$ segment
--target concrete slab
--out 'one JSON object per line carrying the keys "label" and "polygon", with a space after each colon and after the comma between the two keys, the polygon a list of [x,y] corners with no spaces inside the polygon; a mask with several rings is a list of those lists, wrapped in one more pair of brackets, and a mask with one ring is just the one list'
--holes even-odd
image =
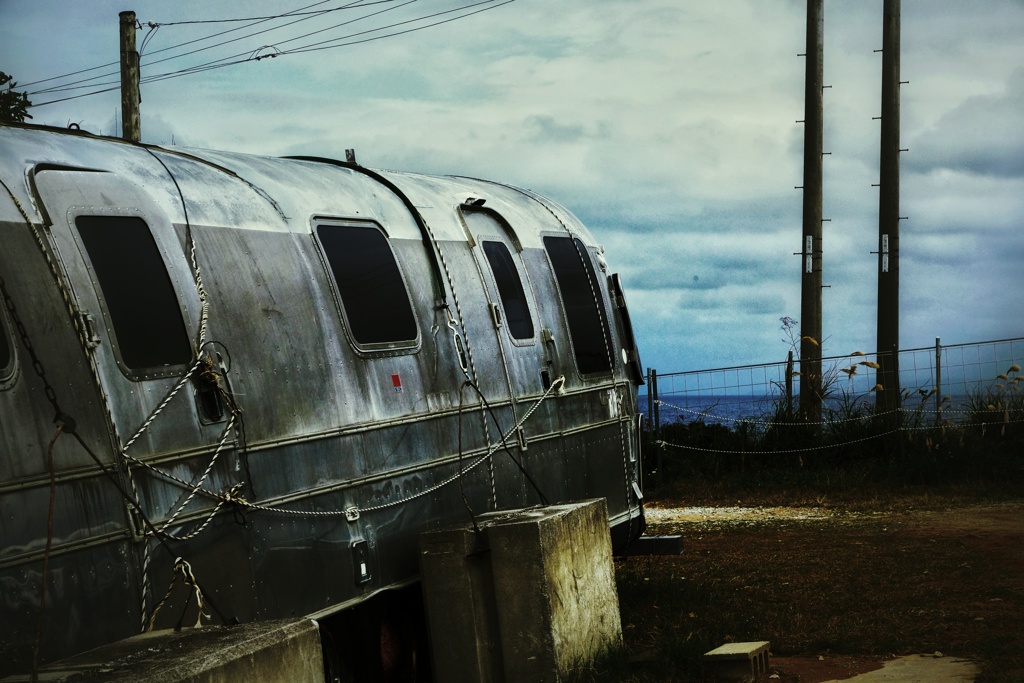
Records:
{"label": "concrete slab", "polygon": [[[236,681],[259,681],[263,683],[322,683],[324,679],[318,623],[307,619],[300,621],[279,621],[257,622],[235,626],[208,626],[177,631],[167,630],[141,634],[40,668],[38,681],[50,683],[73,683],[101,680],[110,683],[232,683]],[[27,674],[4,678],[0,683],[26,683],[31,677]]]}
{"label": "concrete slab", "polygon": [[822,683],[972,683],[979,673],[978,666],[972,662],[954,657],[937,656],[933,654],[901,657],[885,662],[881,669],[843,679],[834,679]]}

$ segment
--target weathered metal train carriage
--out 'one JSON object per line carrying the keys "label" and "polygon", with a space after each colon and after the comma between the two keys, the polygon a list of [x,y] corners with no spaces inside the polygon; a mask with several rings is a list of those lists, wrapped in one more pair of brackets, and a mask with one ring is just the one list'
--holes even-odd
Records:
{"label": "weathered metal train carriage", "polygon": [[326,159],[284,159],[137,145],[53,128],[0,126],[0,509],[0,675],[64,656],[154,627],[329,614],[417,579],[417,535],[425,529],[462,522],[478,512],[605,496],[614,538],[620,546],[641,532],[636,387],[642,379],[622,290],[590,233],[563,206],[527,190],[475,179],[377,171]]}

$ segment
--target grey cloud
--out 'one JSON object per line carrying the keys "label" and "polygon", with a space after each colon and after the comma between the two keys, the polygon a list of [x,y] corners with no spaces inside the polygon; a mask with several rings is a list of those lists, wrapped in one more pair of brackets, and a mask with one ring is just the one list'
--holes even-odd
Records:
{"label": "grey cloud", "polygon": [[552,116],[548,115],[533,115],[526,118],[524,125],[529,133],[528,139],[533,142],[546,143],[570,143],[577,142],[586,138],[608,138],[609,132],[607,124],[599,123],[593,132],[589,132],[581,123],[562,123]]}
{"label": "grey cloud", "polygon": [[907,158],[907,169],[919,172],[927,172],[939,169],[952,169],[979,175],[1012,178],[1024,177],[1024,74],[1024,68],[1018,68],[1007,83],[1005,92],[998,95],[984,95],[971,97],[941,118],[933,128],[919,135],[911,141],[912,154]]}
{"label": "grey cloud", "polygon": [[783,297],[775,294],[767,293],[763,293],[752,297],[748,297],[738,302],[740,308],[746,313],[759,315],[763,314],[780,315],[786,313],[786,303]]}

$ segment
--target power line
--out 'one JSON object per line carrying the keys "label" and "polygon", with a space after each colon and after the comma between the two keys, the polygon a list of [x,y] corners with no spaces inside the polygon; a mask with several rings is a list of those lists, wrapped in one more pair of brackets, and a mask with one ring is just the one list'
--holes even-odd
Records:
{"label": "power line", "polygon": [[[266,45],[245,53],[240,53],[183,69],[141,78],[143,83],[150,83],[268,58],[293,54],[331,49],[365,43],[415,32],[469,17],[511,3],[516,0],[484,0],[457,8],[442,11],[391,24],[281,51],[277,46],[337,28],[411,4],[418,0],[408,0],[402,4],[326,28],[315,31],[280,42],[275,45]],[[477,10],[412,28],[357,40],[350,40],[353,38],[470,9],[488,4]],[[112,87],[31,105],[35,107],[47,105],[116,90],[119,85]],[[277,51],[272,54],[259,54],[264,48],[273,48]],[[202,48],[179,56],[185,56],[210,48]],[[268,29],[245,37],[251,37],[275,29]],[[112,84],[108,82],[84,87],[93,87]],[[239,40],[234,39],[211,47],[215,47]],[[62,89],[54,88],[42,92],[57,92]],[[170,57],[150,64],[168,61],[175,57]],[[275,28],[283,28],[296,22],[289,23]],[[368,4],[384,4],[383,1]],[[81,88],[63,88],[67,90]]]}
{"label": "power line", "polygon": [[[279,15],[254,20],[251,24],[215,33],[154,51],[154,55],[173,50],[193,44],[243,30],[270,20],[302,15],[312,15],[305,18],[314,18],[325,13],[351,9],[357,9],[371,5],[389,3],[398,0],[379,0],[367,4],[362,0],[355,0],[340,7],[309,12],[304,12],[309,8],[328,3],[333,0],[321,0],[316,2]],[[72,72],[62,75],[22,84],[22,88],[61,79],[109,67],[118,67],[118,61]],[[89,78],[28,93],[33,95],[49,92],[57,92],[68,89],[68,87],[113,75],[120,75],[116,70]],[[152,30],[143,41],[143,48],[158,27],[191,22],[146,22]],[[245,36],[250,37],[261,33],[290,25],[298,22],[290,22],[277,27]],[[226,41],[209,47],[217,47],[231,41]],[[186,56],[194,52],[189,52],[177,56]]]}
{"label": "power line", "polygon": [[40,103],[33,103],[30,108],[34,108],[71,100],[117,90],[120,88],[119,84],[116,86],[103,89],[92,92],[49,101]]}
{"label": "power line", "polygon": [[[148,83],[233,65],[249,61],[258,61],[265,57],[258,54],[266,45],[256,50],[239,53],[176,71],[153,75],[142,79],[142,83]],[[418,2],[420,0],[406,0],[402,4],[365,15],[357,18],[286,40],[279,44],[283,44],[329,30],[354,23],[375,16]],[[195,53],[261,34],[297,23],[306,19],[300,19],[280,26],[250,34],[241,38],[233,39],[222,43],[147,64],[149,66],[182,56]],[[275,57],[283,53],[279,52],[268,56]],[[391,2],[396,0],[387,0]]]}
{"label": "power line", "polygon": [[[219,43],[151,62],[147,62],[145,66],[150,66],[208,50],[290,26],[314,17],[305,17],[300,19],[277,26],[252,33]],[[319,31],[315,31],[283,42],[287,43],[297,39],[342,26],[406,6],[420,0],[407,0],[401,4],[362,16]],[[252,51],[248,51],[210,62],[214,63],[242,56]],[[390,3],[398,0],[386,0]]]}
{"label": "power line", "polygon": [[[355,0],[337,8],[308,13],[300,19],[251,33],[198,49],[145,63],[149,66],[215,48],[293,25],[320,16],[329,12],[348,9],[357,9],[367,6],[362,4],[362,0]],[[157,54],[225,35],[276,19],[284,19],[295,15],[306,9],[332,0],[324,0],[299,9],[292,13],[283,14],[264,20],[258,20],[249,25],[227,30],[153,52],[152,54]],[[395,2],[399,0],[384,0],[371,4],[382,4]],[[419,0],[408,0],[405,4]],[[372,16],[372,14],[363,16]]]}
{"label": "power line", "polygon": [[329,40],[307,46],[285,51],[281,54],[298,54],[306,52],[317,51],[358,44],[409,33],[451,22],[490,10],[515,1],[516,0],[504,0],[495,5],[461,15],[418,27],[371,38],[333,45],[327,45],[327,43],[333,43],[360,35],[395,27],[469,8],[492,3],[498,0],[483,0],[477,3],[453,10],[449,10],[402,22]]}
{"label": "power line", "polygon": [[[285,54],[297,53],[311,50],[314,46],[321,45],[392,28],[399,26],[417,22],[443,15],[486,4],[492,4],[498,0],[482,0],[475,3],[454,9],[441,11],[415,18],[346,35],[317,43],[313,43],[284,51]],[[345,24],[335,26],[309,33],[277,44],[280,45],[321,33]],[[427,28],[427,26],[418,28]]]}
{"label": "power line", "polygon": [[153,25],[158,26],[170,26],[194,24],[227,23],[241,21],[259,21],[275,19],[287,16],[297,16],[305,14],[320,15],[341,10],[386,3],[396,1],[394,0],[378,0],[374,2],[357,2],[342,7],[312,12],[304,12],[298,11],[290,12],[284,15],[278,15],[263,17],[237,18],[231,19],[205,20],[200,20],[173,22],[160,22]]}
{"label": "power line", "polygon": [[[264,46],[255,51],[241,53],[178,71],[154,75],[142,80],[146,83],[153,82],[250,61],[259,61],[264,58],[280,56],[368,42],[420,30],[459,19],[506,4],[515,0],[505,0],[494,6],[416,28],[337,45],[325,45],[332,43],[384,30],[483,5],[491,4],[499,0],[484,0],[458,8],[438,12],[391,24],[353,33],[317,43],[313,43],[289,50],[281,50],[278,46],[356,22],[418,1],[408,0],[401,5],[299,36],[280,42],[272,46]],[[255,54],[266,47],[274,47],[278,52],[268,55]],[[236,59],[247,54],[245,59]]]}

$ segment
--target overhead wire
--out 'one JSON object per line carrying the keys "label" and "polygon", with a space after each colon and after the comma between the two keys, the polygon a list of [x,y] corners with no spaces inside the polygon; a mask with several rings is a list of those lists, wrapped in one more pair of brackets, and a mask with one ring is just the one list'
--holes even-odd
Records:
{"label": "overhead wire", "polygon": [[[141,79],[141,83],[149,83],[217,68],[221,68],[249,61],[258,61],[264,57],[253,53],[263,49],[262,46],[259,50],[240,53],[188,68],[147,77]],[[349,24],[409,5],[420,0],[407,0],[401,4],[322,29],[276,43],[273,47],[286,43]],[[217,45],[198,49],[190,52],[149,63],[151,65],[172,59],[177,57],[195,53],[241,40],[295,24],[306,19],[301,19],[286,24],[221,43]],[[276,54],[268,56],[279,56]]]}
{"label": "overhead wire", "polygon": [[[407,0],[399,5],[325,28],[256,49],[178,70],[143,77],[140,83],[150,83],[273,57],[351,46],[415,32],[465,18],[509,4],[516,0],[483,0],[456,8],[433,13],[398,22],[284,50],[278,46],[315,35],[408,5],[419,0]],[[481,8],[424,25],[353,41],[357,36],[363,36],[457,12],[468,10],[475,7]],[[47,105],[116,90],[120,87],[119,81],[102,83],[82,87],[111,86],[103,89],[31,105],[35,107]],[[148,63],[150,65],[220,46],[243,39],[244,37]],[[283,25],[244,36],[251,37],[297,23],[300,19]],[[77,89],[71,87],[55,88],[29,94]],[[271,48],[276,51],[271,54],[259,54],[265,48]],[[355,2],[345,8],[356,8]],[[370,4],[385,4],[379,2]]]}
{"label": "overhead wire", "polygon": [[[148,62],[145,66],[150,66],[212,49],[274,31],[314,18],[318,15],[306,16],[302,18],[276,26],[238,37],[212,45],[200,48],[187,52],[163,58],[163,59]],[[399,5],[365,15],[356,19],[336,25],[335,27],[341,26],[399,8],[420,0],[407,0]],[[208,64],[212,64],[224,61],[247,54],[243,52],[236,55],[215,60]],[[350,3],[338,9],[357,9],[361,6],[357,2]],[[298,38],[293,38],[283,42],[289,42]],[[232,31],[224,31],[221,36]],[[304,35],[312,35],[320,31],[318,31]],[[177,47],[181,47],[191,43],[185,43]],[[387,2],[395,2],[398,0],[387,0]],[[200,39],[192,42],[198,42],[206,39]],[[282,15],[281,19],[290,15]],[[328,10],[323,11],[325,14]],[[262,22],[254,22],[258,24]],[[305,36],[298,36],[300,38]]]}
{"label": "overhead wire", "polygon": [[[145,63],[144,66],[151,66],[155,64],[186,56],[248,38],[314,18],[318,15],[333,11],[348,9],[357,9],[362,6],[362,0],[355,0],[337,8],[322,10],[312,13],[304,13],[306,9],[330,2],[332,0],[322,0],[293,11],[265,19],[261,19],[247,25],[215,33],[154,51],[150,55],[155,55],[184,47],[246,29],[264,23],[268,20],[286,18],[300,13],[312,15],[294,21],[202,48],[152,61]],[[119,70],[104,73],[96,76],[35,91],[27,92],[31,95],[79,89],[72,86],[111,76],[119,76]],[[157,22],[149,22],[146,24],[153,29],[143,41],[143,49],[157,27],[169,24]],[[81,73],[111,66],[118,66],[117,61],[102,66],[80,71],[74,74]],[[23,85],[27,86],[62,78],[61,76]],[[113,82],[106,82],[83,87],[109,85]],[[398,0],[381,0],[390,3]]]}
{"label": "overhead wire", "polygon": [[[195,24],[226,23],[240,21],[258,21],[279,18],[286,15],[272,15],[274,16],[225,19],[209,20],[197,20],[174,22],[160,22],[159,26],[169,26]],[[377,0],[373,2],[356,2],[342,7],[312,12],[293,11],[286,14],[288,16],[298,16],[304,14],[324,14],[354,7],[364,7],[372,5],[394,2],[396,0]]]}
{"label": "overhead wire", "polygon": [[[304,45],[291,49],[281,50],[279,46],[344,26],[406,6],[420,0],[406,0],[402,4],[328,27],[297,36],[265,47],[273,47],[279,51],[274,56],[285,55],[346,46],[405,34],[457,20],[511,3],[516,0],[483,0],[456,8],[437,12],[390,24],[352,33],[325,41]],[[248,53],[241,53],[210,62],[174,72],[159,74],[143,79],[144,83],[190,73],[265,58],[260,56],[253,56],[253,50]],[[415,28],[391,33],[362,40],[336,45],[326,45],[332,43],[393,28],[476,7],[483,5],[493,5],[488,7]],[[221,63],[247,55],[251,57],[221,64]]]}
{"label": "overhead wire", "polygon": [[326,45],[326,43],[333,43],[360,35],[388,29],[407,24],[482,5],[492,4],[498,0],[482,0],[482,1],[463,7],[436,13],[415,19],[402,22],[329,40],[307,46],[284,51],[283,54],[294,54],[329,49],[336,47],[342,47],[405,34],[448,23],[490,10],[515,1],[516,0],[504,0],[495,5],[426,25],[371,38],[333,45]]}

